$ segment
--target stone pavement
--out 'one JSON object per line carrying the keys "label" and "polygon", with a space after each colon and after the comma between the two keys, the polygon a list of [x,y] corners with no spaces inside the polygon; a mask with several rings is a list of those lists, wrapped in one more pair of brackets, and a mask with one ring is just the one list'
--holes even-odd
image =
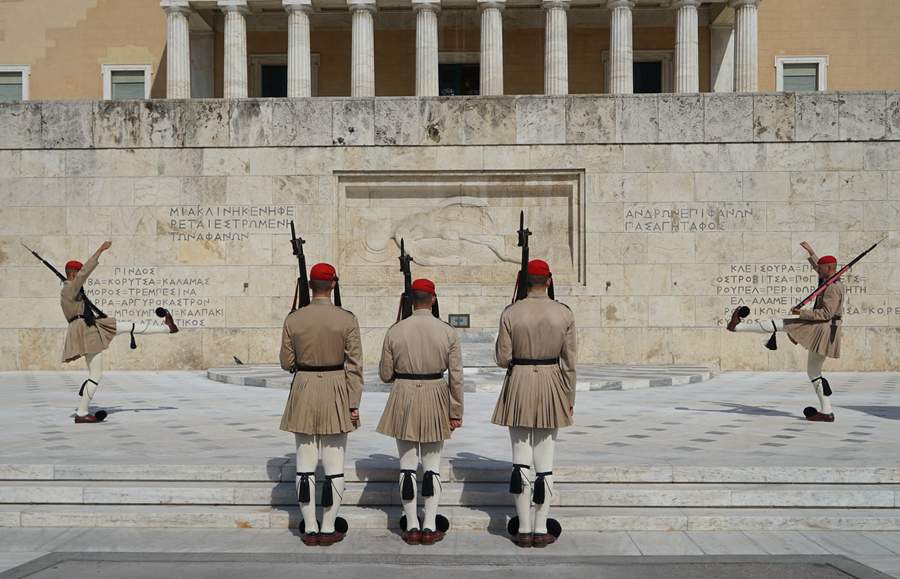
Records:
{"label": "stone pavement", "polygon": [[[719,373],[709,381],[672,387],[586,393],[577,396],[575,426],[560,431],[554,472],[577,483],[593,476],[603,489],[627,487],[654,497],[641,508],[614,508],[598,502],[595,510],[605,517],[630,513],[629,528],[568,526],[562,541],[545,550],[517,551],[495,524],[482,531],[454,531],[428,552],[437,555],[486,555],[534,558],[573,555],[621,556],[742,555],[840,555],[900,578],[900,527],[894,514],[900,480],[899,430],[900,406],[893,400],[900,373],[833,373],[828,376],[834,387],[835,424],[805,422],[801,410],[816,401],[804,373]],[[88,491],[102,498],[109,479],[148,480],[163,470],[179,470],[201,480],[209,473],[263,470],[279,481],[290,475],[294,450],[292,436],[277,429],[287,392],[208,381],[202,372],[107,372],[95,400],[111,414],[106,424],[74,425],[72,418],[84,372],[0,372],[0,404],[7,409],[0,453],[0,495],[25,497],[17,479],[36,489],[47,481],[58,493],[67,488],[84,496],[84,505],[97,517],[113,507],[89,506]],[[29,505],[25,499],[0,505],[0,571],[53,552],[306,553],[291,530],[278,527],[245,529],[193,528],[87,528],[55,521],[66,505]],[[508,478],[509,455],[507,430],[489,424],[496,394],[467,393],[465,424],[444,447],[444,463],[451,473],[482,464]],[[388,394],[376,392],[363,395],[361,431],[350,436],[346,472],[396,468],[395,441],[373,432]],[[666,490],[683,482],[718,493],[743,513],[758,514],[768,522],[762,527],[745,522],[732,531],[715,522],[722,511],[666,502]],[[384,529],[383,513],[380,524],[354,530],[347,540],[327,551],[337,557],[368,553],[406,555],[422,553],[402,543],[394,530]],[[828,526],[796,525],[797,512],[771,508],[791,499],[792,488],[805,491],[801,509],[811,515],[828,510]],[[106,469],[105,482],[91,482],[88,472]],[[461,507],[454,507],[452,519],[466,517]],[[658,521],[642,529],[637,523],[645,519]]]}

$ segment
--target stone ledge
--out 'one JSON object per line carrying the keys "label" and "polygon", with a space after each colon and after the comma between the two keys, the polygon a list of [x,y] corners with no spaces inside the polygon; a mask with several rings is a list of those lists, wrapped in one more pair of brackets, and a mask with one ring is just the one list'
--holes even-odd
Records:
{"label": "stone ledge", "polygon": [[525,96],[420,98],[414,97],[382,97],[374,98],[320,97],[309,99],[213,99],[126,101],[37,101],[0,103],[0,149],[77,149],[108,148],[402,146],[584,144],[724,143],[894,140],[900,138],[900,91],[871,91],[865,92],[660,94],[656,95],[572,95],[565,97]]}

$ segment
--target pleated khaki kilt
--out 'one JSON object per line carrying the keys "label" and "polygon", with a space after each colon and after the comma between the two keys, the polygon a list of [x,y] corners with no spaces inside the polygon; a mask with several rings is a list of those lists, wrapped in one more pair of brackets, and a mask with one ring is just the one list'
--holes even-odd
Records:
{"label": "pleated khaki kilt", "polygon": [[785,330],[793,343],[798,344],[810,351],[831,358],[840,358],[840,350],[842,334],[842,320],[836,320],[837,329],[834,342],[831,341],[831,320],[819,321],[812,321],[796,319],[786,319],[784,322]]}
{"label": "pleated khaki kilt", "polygon": [[349,395],[344,370],[338,370],[327,372],[296,372],[280,426],[280,430],[312,435],[316,434],[323,435],[336,434],[355,431],[357,427],[351,420],[349,408]]}
{"label": "pleated khaki kilt", "polygon": [[66,335],[62,359],[64,363],[74,361],[85,355],[100,353],[108,348],[111,341],[116,335],[116,321],[114,317],[97,318],[94,327],[88,327],[83,319],[78,319],[69,324]]}
{"label": "pleated khaki kilt", "polygon": [[558,366],[529,366],[514,366],[510,375],[505,381],[492,418],[492,423],[504,426],[513,426],[531,428],[553,429],[570,426],[574,423],[569,412],[568,395],[563,381],[562,374]]}
{"label": "pleated khaki kilt", "polygon": [[450,397],[448,384],[442,379],[419,381],[403,379],[397,379],[393,384],[388,400],[376,431],[396,439],[420,442],[436,442],[450,439],[449,414]]}

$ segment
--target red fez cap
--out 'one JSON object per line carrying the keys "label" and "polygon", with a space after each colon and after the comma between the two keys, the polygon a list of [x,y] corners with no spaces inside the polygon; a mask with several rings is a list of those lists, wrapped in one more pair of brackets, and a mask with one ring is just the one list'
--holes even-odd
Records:
{"label": "red fez cap", "polygon": [[414,290],[424,291],[433,295],[436,295],[435,287],[434,283],[429,280],[422,278],[424,279],[418,279],[412,282],[411,289]]}
{"label": "red fez cap", "polygon": [[75,261],[71,261],[67,262],[65,268],[68,269],[76,270],[80,270],[83,268],[83,264],[81,262]]}
{"label": "red fez cap", "polygon": [[336,271],[334,267],[326,263],[320,263],[313,266],[310,272],[310,279],[314,280],[329,281],[335,281],[335,277]]}
{"label": "red fez cap", "polygon": [[827,255],[829,256],[824,256],[819,259],[818,262],[819,265],[837,263],[837,259],[833,256]]}
{"label": "red fez cap", "polygon": [[548,264],[544,261],[540,260],[531,260],[528,265],[528,273],[532,275],[543,276],[547,276],[551,275],[550,269]]}

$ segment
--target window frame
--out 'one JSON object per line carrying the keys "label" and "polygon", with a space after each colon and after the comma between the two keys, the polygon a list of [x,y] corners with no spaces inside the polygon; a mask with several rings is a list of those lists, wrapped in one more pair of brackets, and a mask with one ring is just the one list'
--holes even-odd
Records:
{"label": "window frame", "polygon": [[829,59],[828,55],[809,55],[805,56],[775,56],[776,80],[776,91],[780,92],[784,92],[784,64],[813,64],[817,65],[817,91],[827,91],[827,68],[829,64]]}
{"label": "window frame", "polygon": [[[22,83],[22,97],[21,101],[26,101],[30,100],[29,78],[30,76],[30,65],[4,65],[0,64],[0,72],[17,72],[21,73]],[[7,101],[10,102],[17,102],[15,101]]]}
{"label": "window frame", "polygon": [[[661,62],[661,93],[657,94],[663,94],[674,93],[674,49],[648,50],[643,50],[633,49],[632,62]],[[607,49],[601,52],[601,60],[603,68],[604,78],[604,94],[610,94],[611,88],[611,73],[610,69],[611,51]]]}
{"label": "window frame", "polygon": [[103,79],[103,100],[112,100],[112,72],[124,71],[143,72],[144,76],[144,99],[151,99],[151,83],[153,71],[153,63],[138,63],[122,64],[116,63],[114,64],[101,64],[101,72]]}
{"label": "window frame", "polygon": [[[248,67],[249,79],[248,94],[249,98],[261,98],[262,90],[262,67],[268,65],[287,66],[288,62],[288,55],[286,54],[252,54],[248,56]],[[318,97],[318,72],[321,61],[321,57],[320,53],[314,53],[310,52],[310,59],[311,91],[311,97]]]}

